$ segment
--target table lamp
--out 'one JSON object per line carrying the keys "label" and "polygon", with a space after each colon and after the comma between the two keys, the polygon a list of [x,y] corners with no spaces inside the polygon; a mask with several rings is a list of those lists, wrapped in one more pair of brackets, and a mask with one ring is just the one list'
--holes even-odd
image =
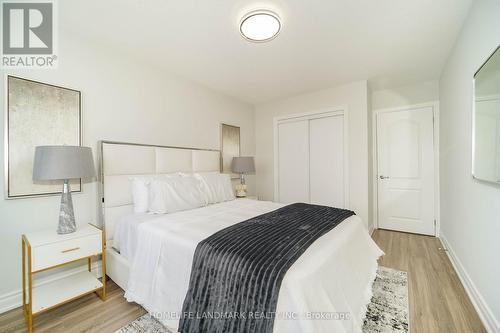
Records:
{"label": "table lamp", "polygon": [[35,152],[33,172],[33,181],[62,181],[63,185],[57,234],[68,234],[76,231],[76,227],[69,179],[88,179],[96,176],[91,147],[71,146],[65,146],[39,146],[35,148]]}
{"label": "table lamp", "polygon": [[232,167],[231,165],[232,172],[240,174],[240,185],[236,189],[236,197],[246,197],[246,187],[244,175],[255,172],[255,166],[253,157],[245,156],[240,157],[234,157],[232,161]]}

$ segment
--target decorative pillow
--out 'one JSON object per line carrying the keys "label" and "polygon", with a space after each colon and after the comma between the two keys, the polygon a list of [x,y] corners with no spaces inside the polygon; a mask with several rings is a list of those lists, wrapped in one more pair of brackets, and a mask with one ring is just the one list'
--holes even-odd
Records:
{"label": "decorative pillow", "polygon": [[181,177],[177,172],[172,174],[152,175],[134,176],[130,177],[133,203],[134,207],[134,213],[144,213],[149,211],[150,201],[150,184],[154,179],[166,177]]}
{"label": "decorative pillow", "polygon": [[149,210],[151,213],[160,214],[170,213],[207,206],[207,199],[200,186],[201,182],[194,177],[190,176],[185,176],[183,177],[159,177],[150,183],[150,201]]}
{"label": "decorative pillow", "polygon": [[212,204],[215,203],[227,201],[235,199],[234,193],[232,187],[230,176],[229,174],[222,174],[215,172],[208,172],[204,173],[197,173],[193,175],[200,180],[202,187],[201,187],[207,198],[208,203]]}
{"label": "decorative pillow", "polygon": [[134,213],[144,213],[148,211],[149,207],[149,183],[153,177],[146,176],[140,177],[130,177],[132,194],[133,203],[134,209]]}

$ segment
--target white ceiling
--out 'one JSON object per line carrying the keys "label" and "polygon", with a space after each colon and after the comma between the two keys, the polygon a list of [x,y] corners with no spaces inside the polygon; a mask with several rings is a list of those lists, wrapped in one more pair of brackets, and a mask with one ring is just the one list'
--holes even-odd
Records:
{"label": "white ceiling", "polygon": [[[105,0],[59,1],[59,17],[61,29],[70,30],[107,44],[120,52],[126,52],[165,69],[224,93],[254,104],[367,78],[374,90],[438,78],[461,27],[472,0],[279,0],[267,1],[221,0]],[[257,44],[245,41],[239,34],[238,21],[246,12],[258,8],[273,9],[283,18],[283,28],[279,36],[269,43]]]}

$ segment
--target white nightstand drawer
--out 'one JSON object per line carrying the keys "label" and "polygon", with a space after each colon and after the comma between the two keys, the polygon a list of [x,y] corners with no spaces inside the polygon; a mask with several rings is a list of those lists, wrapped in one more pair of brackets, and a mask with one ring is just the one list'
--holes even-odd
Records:
{"label": "white nightstand drawer", "polygon": [[100,233],[96,234],[90,235],[84,237],[72,239],[60,242],[41,245],[31,248],[32,254],[32,271],[34,272],[38,271],[85,257],[96,255],[102,252],[102,238]]}
{"label": "white nightstand drawer", "polygon": [[[33,316],[88,294],[94,292],[104,301],[106,297],[106,272],[104,242],[104,232],[93,224],[80,225],[75,232],[64,234],[57,234],[55,228],[36,231],[22,235],[22,277],[23,295],[22,299],[24,315],[29,333],[33,333]],[[80,259],[80,264],[87,263],[88,268],[77,273],[61,277],[54,276],[54,279],[33,287],[33,280],[36,273],[43,272],[49,276],[48,269],[75,262]],[[98,279],[96,275],[92,270],[92,256],[101,255],[102,261],[102,279]]]}

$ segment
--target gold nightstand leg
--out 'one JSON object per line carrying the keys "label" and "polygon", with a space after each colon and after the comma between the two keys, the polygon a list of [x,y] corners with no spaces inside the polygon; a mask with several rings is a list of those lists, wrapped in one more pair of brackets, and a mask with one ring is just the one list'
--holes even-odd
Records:
{"label": "gold nightstand leg", "polygon": [[102,284],[102,289],[97,291],[96,293],[98,294],[102,301],[106,301],[106,262],[105,247],[105,243],[106,239],[105,238],[105,233],[103,229],[102,234],[102,253],[101,257],[102,269],[102,276],[101,280]]}
{"label": "gold nightstand leg", "polygon": [[22,305],[23,315],[26,322],[27,324],[26,299],[26,260],[25,255],[26,257],[26,251],[25,246],[24,237],[22,237],[22,301],[23,307]]}
{"label": "gold nightstand leg", "polygon": [[26,242],[24,241],[24,237],[21,237],[22,253],[22,262],[23,268],[22,266],[23,280],[23,314],[24,320],[27,326],[29,327],[28,314],[28,307],[26,304]]}
{"label": "gold nightstand leg", "polygon": [[28,294],[29,298],[28,309],[28,332],[31,333],[33,332],[33,325],[32,304],[32,274],[31,251],[31,247],[28,243]]}

